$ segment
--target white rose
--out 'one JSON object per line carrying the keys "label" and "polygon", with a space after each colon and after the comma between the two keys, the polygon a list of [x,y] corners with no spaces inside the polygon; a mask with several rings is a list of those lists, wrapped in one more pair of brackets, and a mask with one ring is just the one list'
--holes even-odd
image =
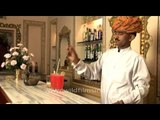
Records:
{"label": "white rose", "polygon": [[2,62],[1,67],[3,68],[5,66],[5,62]]}
{"label": "white rose", "polygon": [[22,50],[22,52],[27,52],[28,50],[25,46]]}
{"label": "white rose", "polygon": [[14,66],[18,63],[17,62],[16,60],[12,60],[11,63],[12,66]]}
{"label": "white rose", "polygon": [[23,64],[19,67],[23,70],[25,70],[27,65],[25,64]]}
{"label": "white rose", "polygon": [[29,58],[30,57],[25,55],[21,58],[23,58],[23,60],[27,61]]}
{"label": "white rose", "polygon": [[14,50],[13,46],[12,49],[11,47],[9,51],[12,52],[12,50]]}
{"label": "white rose", "polygon": [[15,52],[12,53],[13,56],[18,56],[19,54],[19,53],[15,51]]}
{"label": "white rose", "polygon": [[3,56],[7,59],[11,57],[11,54],[9,53],[7,53]]}

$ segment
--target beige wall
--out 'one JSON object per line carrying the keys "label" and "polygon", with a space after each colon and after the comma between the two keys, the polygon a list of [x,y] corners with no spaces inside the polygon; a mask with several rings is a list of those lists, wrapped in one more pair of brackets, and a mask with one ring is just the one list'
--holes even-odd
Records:
{"label": "beige wall", "polygon": [[152,73],[152,75],[156,76],[157,59],[157,47],[158,35],[157,37],[158,30],[157,32],[158,28],[158,16],[151,16],[148,21],[148,26],[147,28],[148,32],[151,36],[151,40],[149,41],[150,45],[150,47],[147,54],[146,59],[147,64],[151,73]]}

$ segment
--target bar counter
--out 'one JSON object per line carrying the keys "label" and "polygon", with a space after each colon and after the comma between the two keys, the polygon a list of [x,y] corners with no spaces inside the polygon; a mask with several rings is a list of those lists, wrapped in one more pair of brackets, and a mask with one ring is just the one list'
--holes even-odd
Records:
{"label": "bar counter", "polygon": [[4,80],[0,80],[0,86],[1,90],[9,100],[10,101],[6,103],[9,104],[101,104],[97,102],[86,98],[73,93],[68,90],[64,90],[60,91],[49,88],[47,86],[45,82],[39,81],[37,85],[35,86],[27,86],[22,82],[24,81],[20,80],[16,83],[16,81],[12,79],[8,79]]}

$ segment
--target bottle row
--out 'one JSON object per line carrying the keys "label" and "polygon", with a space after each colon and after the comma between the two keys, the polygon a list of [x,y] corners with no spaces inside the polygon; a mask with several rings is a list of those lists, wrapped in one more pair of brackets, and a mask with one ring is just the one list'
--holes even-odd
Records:
{"label": "bottle row", "polygon": [[99,58],[102,54],[102,43],[97,43],[99,44],[95,44],[87,45],[85,47],[85,56],[84,61],[87,62],[88,61],[93,62],[99,59]]}
{"label": "bottle row", "polygon": [[82,39],[84,41],[91,41],[89,42],[96,40],[102,40],[103,34],[102,27],[101,23],[100,25],[98,25],[97,29],[93,28],[90,28],[85,25],[83,26]]}

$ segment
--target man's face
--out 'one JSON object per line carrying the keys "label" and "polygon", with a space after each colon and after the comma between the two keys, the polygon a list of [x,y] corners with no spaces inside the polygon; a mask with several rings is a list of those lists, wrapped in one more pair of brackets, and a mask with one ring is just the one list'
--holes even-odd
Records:
{"label": "man's face", "polygon": [[115,41],[115,45],[120,48],[125,48],[130,46],[131,39],[130,41],[131,38],[131,35],[128,33],[123,32],[119,31],[114,31],[113,33]]}

